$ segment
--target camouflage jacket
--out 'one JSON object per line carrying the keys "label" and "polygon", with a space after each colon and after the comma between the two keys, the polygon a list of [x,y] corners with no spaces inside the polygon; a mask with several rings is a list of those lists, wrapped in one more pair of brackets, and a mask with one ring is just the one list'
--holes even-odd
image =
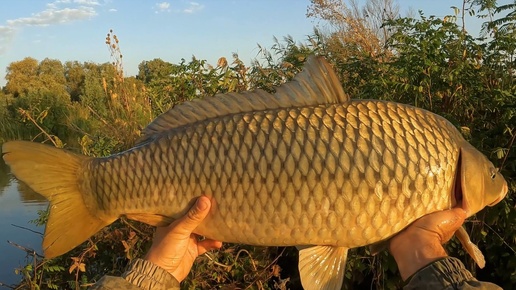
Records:
{"label": "camouflage jacket", "polygon": [[[404,290],[421,289],[440,289],[449,290],[453,289],[470,290],[476,289],[495,290],[503,289],[493,284],[486,282],[481,282],[475,279],[459,260],[455,258],[448,257],[434,262],[421,269],[407,280]],[[105,276],[94,285],[92,289],[98,290],[117,289],[139,290],[144,289],[179,289],[179,283],[174,277],[164,270],[149,262],[141,259],[137,259],[130,263],[128,270],[121,277]]]}
{"label": "camouflage jacket", "polygon": [[121,277],[105,276],[96,283],[91,289],[100,290],[110,290],[121,289],[136,290],[147,289],[180,290],[180,283],[170,273],[148,261],[141,259],[134,259],[129,265],[127,271],[123,273]]}
{"label": "camouflage jacket", "polygon": [[404,290],[427,289],[437,289],[450,290],[454,289],[467,290],[479,289],[488,290],[503,290],[498,286],[491,283],[478,281],[473,276],[465,267],[460,260],[451,257],[447,257],[434,262],[421,269],[408,279],[407,279],[406,284],[403,288]]}

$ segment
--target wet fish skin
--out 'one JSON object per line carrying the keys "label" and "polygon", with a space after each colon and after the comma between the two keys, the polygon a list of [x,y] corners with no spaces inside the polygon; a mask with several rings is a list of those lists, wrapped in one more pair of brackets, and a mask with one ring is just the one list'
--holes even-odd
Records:
{"label": "wet fish skin", "polygon": [[83,192],[89,192],[98,203],[96,211],[111,217],[125,215],[138,219],[134,215],[150,213],[176,219],[195,197],[205,194],[213,199],[214,207],[206,221],[198,228],[198,233],[217,240],[257,245],[329,245],[351,247],[363,246],[388,238],[424,214],[452,207],[452,190],[461,142],[465,142],[458,131],[445,119],[418,108],[389,102],[360,100],[342,104],[294,108],[239,114],[199,123],[171,131],[152,142],[115,156],[93,160],[84,171]]}
{"label": "wet fish skin", "polygon": [[[377,249],[414,220],[426,214],[455,206],[461,206],[469,216],[500,201],[508,191],[507,183],[486,157],[467,142],[447,120],[430,112],[407,105],[375,100],[349,100],[327,61],[316,57],[308,59],[304,69],[294,80],[279,87],[274,95],[261,91],[227,94],[181,104],[160,116],[144,129],[143,136],[135,148],[106,158],[90,158],[41,144],[19,141],[7,142],[2,147],[3,157],[15,176],[50,200],[50,212],[44,236],[43,247],[46,257],[51,258],[67,252],[123,215],[153,225],[166,225],[186,212],[195,198],[203,194],[210,196],[213,204],[207,219],[195,231],[209,238],[225,241],[268,246],[295,245],[299,247],[299,267],[302,285],[307,289],[341,289],[348,248],[371,244]],[[470,242],[464,230],[459,233],[460,240],[480,266],[483,256]]]}

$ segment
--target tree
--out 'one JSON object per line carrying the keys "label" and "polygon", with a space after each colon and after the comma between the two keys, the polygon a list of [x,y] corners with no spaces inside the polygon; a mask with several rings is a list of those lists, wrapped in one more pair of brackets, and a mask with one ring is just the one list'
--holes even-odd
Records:
{"label": "tree", "polygon": [[152,103],[153,110],[159,114],[167,110],[173,103],[172,75],[173,65],[158,58],[148,61],[144,61],[139,64],[139,72],[137,78],[143,82],[147,90],[147,93]]}
{"label": "tree", "polygon": [[488,23],[488,27],[506,35],[510,35],[514,36],[516,32],[516,0],[515,2],[503,5],[496,7],[494,13],[496,14],[508,11],[508,13],[504,16]]}
{"label": "tree", "polygon": [[66,80],[62,63],[59,60],[45,59],[39,63],[36,59],[28,57],[20,61],[11,63],[7,69],[6,82],[6,91],[16,97],[49,93],[57,95],[60,97],[65,98],[69,96],[65,89]]}
{"label": "tree", "polygon": [[64,65],[65,74],[66,82],[66,88],[70,96],[72,101],[80,101],[81,89],[84,85],[85,77],[85,66],[77,61],[67,61]]}
{"label": "tree", "polygon": [[166,62],[159,58],[157,58],[150,61],[143,61],[138,65],[139,70],[137,78],[141,80],[147,84],[151,83],[155,81],[163,80],[169,78],[172,73],[172,63]]}
{"label": "tree", "polygon": [[69,94],[66,90],[66,82],[65,71],[62,63],[58,60],[54,60],[46,58],[38,64],[37,78],[41,89],[58,96],[64,98],[69,98]]}
{"label": "tree", "polygon": [[28,57],[20,61],[13,62],[7,67],[6,80],[7,80],[5,88],[6,92],[13,95],[15,97],[25,94],[27,94],[32,91],[37,87],[38,62],[35,58]]}

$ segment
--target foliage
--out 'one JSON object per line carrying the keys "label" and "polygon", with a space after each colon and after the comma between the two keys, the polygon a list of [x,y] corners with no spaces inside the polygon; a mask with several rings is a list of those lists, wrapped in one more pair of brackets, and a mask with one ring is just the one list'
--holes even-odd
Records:
{"label": "foliage", "polygon": [[[268,48],[260,47],[259,58],[247,66],[235,54],[231,63],[222,56],[215,67],[194,57],[174,64],[158,59],[141,62],[137,77],[123,77],[123,67],[118,38],[110,31],[105,40],[114,61],[104,64],[68,62],[63,65],[49,59],[39,62],[29,57],[8,67],[7,84],[0,96],[0,141],[16,138],[57,141],[63,140],[62,144],[90,156],[104,156],[131,147],[145,125],[172,106],[192,98],[259,88],[270,91],[277,85],[291,79],[301,68],[307,56],[314,53],[326,56],[333,64],[347,93],[353,98],[381,99],[411,104],[430,110],[447,118],[461,130],[469,141],[494,161],[509,182],[510,194],[500,204],[482,211],[466,223],[472,239],[486,255],[487,268],[478,270],[455,240],[447,246],[452,255],[460,257],[479,279],[492,281],[507,289],[516,285],[516,276],[506,269],[516,269],[516,214],[514,193],[516,189],[516,104],[514,75],[516,40],[513,27],[515,20],[512,5],[496,7],[493,1],[477,0],[465,1],[461,11],[443,18],[425,16],[400,18],[393,1],[368,1],[364,11],[354,2],[311,0],[307,16],[331,23],[331,30],[315,29],[306,42],[298,43],[288,36]],[[67,255],[51,260],[42,260],[35,255],[27,269],[20,269],[27,287],[81,288],[91,284],[105,274],[119,275],[130,259],[143,255],[150,240],[152,229],[144,225],[123,220],[112,225]],[[224,288],[286,289],[300,287],[297,269],[297,251],[293,248],[265,248],[226,244],[222,250],[199,258],[183,287],[187,289]],[[373,257],[366,248],[350,250],[347,263],[345,284],[350,289],[365,287],[387,289],[399,288],[402,284],[394,260],[385,251]],[[471,15],[488,19],[485,26],[490,32],[490,38],[472,37],[461,22],[467,16],[466,11]],[[494,12],[510,11],[498,21],[492,18]],[[43,224],[45,217],[43,212],[36,223]],[[383,5],[383,10],[373,9],[374,3]]]}
{"label": "foliage", "polygon": [[[142,253],[148,249],[150,240],[152,236],[152,228],[147,225],[131,223],[122,219],[102,230],[89,240],[65,255],[52,259],[45,259],[31,249],[25,249],[27,253],[27,264],[23,268],[14,269],[16,273],[22,276],[22,281],[15,289],[86,289],[105,274],[114,275],[120,275],[129,260]],[[46,223],[48,211],[39,211],[39,217],[31,222],[41,225]]]}
{"label": "foliage", "polygon": [[[369,98],[391,100],[415,105],[435,112],[446,117],[462,130],[469,142],[489,156],[500,169],[509,183],[510,191],[506,199],[493,208],[487,208],[466,224],[474,242],[479,244],[486,256],[488,266],[482,270],[476,269],[472,261],[466,258],[468,267],[482,279],[492,281],[506,288],[511,288],[516,282],[513,274],[503,270],[514,266],[515,262],[514,253],[516,236],[515,225],[515,200],[511,194],[516,188],[514,171],[516,164],[514,145],[516,117],[516,102],[513,70],[514,62],[514,48],[506,42],[514,43],[514,39],[510,40],[506,37],[494,38],[488,41],[484,39],[475,39],[454,22],[455,15],[442,19],[420,15],[420,19],[402,18],[388,21],[385,26],[393,32],[387,43],[392,55],[387,62],[382,58],[367,57],[343,62],[343,84],[353,98]],[[462,251],[452,243],[451,254],[465,257]],[[389,260],[384,260],[380,264],[389,266]],[[387,277],[387,281],[394,281],[396,277]]]}
{"label": "foliage", "polygon": [[21,139],[19,132],[19,125],[12,120],[10,112],[8,110],[9,105],[12,101],[12,97],[10,95],[6,95],[0,90],[0,144],[7,140],[12,139]]}
{"label": "foliage", "polygon": [[386,42],[391,36],[391,32],[383,26],[385,21],[398,18],[399,14],[399,7],[393,0],[367,0],[363,7],[359,6],[359,1],[353,0],[348,1],[340,0],[311,0],[311,5],[308,7],[306,16],[321,21],[329,27],[325,37],[327,52],[335,62],[345,62],[350,58],[355,58],[372,57],[376,59],[381,56],[386,57],[390,56],[390,50],[385,46]]}

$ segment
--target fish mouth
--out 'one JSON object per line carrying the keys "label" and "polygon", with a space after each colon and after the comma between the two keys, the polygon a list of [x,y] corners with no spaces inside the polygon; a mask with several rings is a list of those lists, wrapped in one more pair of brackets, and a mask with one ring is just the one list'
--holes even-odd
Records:
{"label": "fish mouth", "polygon": [[502,195],[500,196],[496,199],[496,200],[489,204],[487,205],[491,207],[495,205],[501,201],[506,196]]}
{"label": "fish mouth", "polygon": [[488,205],[489,206],[491,207],[495,205],[505,198],[506,195],[508,191],[508,186],[506,182],[503,185],[501,193],[498,198]]}

